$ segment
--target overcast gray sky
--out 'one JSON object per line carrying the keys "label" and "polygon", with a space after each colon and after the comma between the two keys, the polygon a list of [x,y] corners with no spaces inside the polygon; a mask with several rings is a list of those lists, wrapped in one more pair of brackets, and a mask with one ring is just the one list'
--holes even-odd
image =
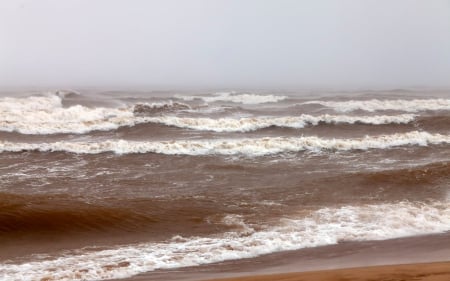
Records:
{"label": "overcast gray sky", "polygon": [[450,0],[318,0],[304,1],[272,0],[163,0],[159,1],[135,0],[0,0],[0,88],[17,87],[69,87],[144,88],[221,87],[291,88],[338,87],[409,87],[413,86],[450,87]]}

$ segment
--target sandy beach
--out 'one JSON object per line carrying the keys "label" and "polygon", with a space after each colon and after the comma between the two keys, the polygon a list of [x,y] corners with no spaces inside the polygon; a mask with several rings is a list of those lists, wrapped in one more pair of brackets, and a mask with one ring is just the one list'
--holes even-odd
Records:
{"label": "sandy beach", "polygon": [[160,270],[139,275],[129,278],[116,280],[131,281],[168,281],[227,280],[232,281],[243,280],[247,281],[254,280],[313,280],[338,281],[349,280],[393,281],[426,280],[432,281],[443,280],[450,280],[450,233],[393,239],[381,241],[346,242],[335,245],[277,253],[250,259],[244,259],[194,267],[179,268],[171,270]]}
{"label": "sandy beach", "polygon": [[450,262],[444,263],[432,263],[420,264],[398,265],[355,268],[335,270],[318,271],[299,273],[293,273],[269,275],[243,277],[239,278],[215,279],[215,281],[267,281],[271,280],[288,281],[303,281],[307,280],[314,281],[341,281],[345,280],[364,281],[373,281],[377,280],[382,281],[445,281],[450,280]]}

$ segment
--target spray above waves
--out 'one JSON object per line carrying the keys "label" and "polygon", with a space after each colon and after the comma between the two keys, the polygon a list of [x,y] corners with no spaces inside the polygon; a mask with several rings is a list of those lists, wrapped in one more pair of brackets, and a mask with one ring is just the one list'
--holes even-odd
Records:
{"label": "spray above waves", "polygon": [[300,105],[316,104],[331,108],[340,112],[349,112],[359,110],[371,112],[378,111],[384,111],[389,110],[410,112],[429,111],[446,110],[450,110],[450,99],[420,99],[406,100],[402,99],[392,100],[384,100],[372,99],[370,100],[360,100],[338,101],[310,101],[299,104]]}
{"label": "spray above waves", "polygon": [[[251,225],[242,228],[242,232],[228,232],[218,236],[185,238],[177,236],[168,241],[159,243],[146,243],[117,247],[105,250],[67,253],[57,258],[43,258],[35,257],[34,261],[20,264],[5,263],[0,265],[0,271],[5,280],[43,280],[48,279],[61,281],[78,279],[85,280],[98,280],[129,277],[141,273],[158,269],[175,268],[200,265],[228,260],[254,257],[275,252],[335,244],[341,241],[381,240],[423,234],[438,233],[450,230],[450,210],[448,202],[436,202],[428,204],[409,202],[372,205],[346,206],[335,208],[324,208],[314,211],[305,216],[281,219],[277,225],[264,227],[256,232]],[[232,220],[239,225],[246,225],[240,216]],[[228,215],[227,220],[231,219]]]}
{"label": "spray above waves", "polygon": [[450,135],[432,134],[426,132],[412,131],[413,132],[374,136],[367,136],[363,138],[343,139],[328,139],[316,137],[269,137],[249,139],[205,140],[149,141],[110,140],[95,142],[73,142],[65,141],[49,143],[28,143],[0,142],[0,152],[15,152],[30,151],[53,152],[57,151],[84,154],[94,154],[108,152],[113,152],[119,154],[142,153],[157,153],[171,155],[235,155],[258,156],[292,152],[309,151],[317,152],[322,151],[346,151],[353,150],[386,149],[394,147],[413,145],[425,146],[432,144],[450,144]]}

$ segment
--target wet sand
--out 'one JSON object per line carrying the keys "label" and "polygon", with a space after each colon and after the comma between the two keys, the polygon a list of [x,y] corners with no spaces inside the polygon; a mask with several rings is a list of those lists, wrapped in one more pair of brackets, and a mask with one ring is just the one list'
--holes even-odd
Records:
{"label": "wet sand", "polygon": [[429,281],[450,280],[450,232],[441,234],[402,238],[380,241],[346,242],[335,245],[276,253],[255,258],[236,260],[213,264],[167,270],[159,270],[138,275],[131,278],[116,280],[131,281],[168,281],[221,280],[228,277],[230,281],[269,280],[326,280],[349,280],[394,281],[425,280]]}
{"label": "wet sand", "polygon": [[445,263],[434,263],[416,264],[402,265],[382,266],[344,269],[298,273],[278,274],[272,275],[254,276],[238,278],[216,279],[214,281],[267,281],[271,280],[286,281],[342,281],[346,280],[361,281],[436,281],[446,281],[450,280],[450,262]]}

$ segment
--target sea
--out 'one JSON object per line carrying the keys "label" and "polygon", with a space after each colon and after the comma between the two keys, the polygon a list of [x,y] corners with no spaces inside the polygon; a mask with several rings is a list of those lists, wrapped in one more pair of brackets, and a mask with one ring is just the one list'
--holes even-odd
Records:
{"label": "sea", "polygon": [[386,91],[320,92],[316,91],[291,92],[287,91],[99,91],[5,92],[0,95],[0,280],[31,280],[44,281],[121,279],[140,274],[258,257],[274,253],[358,241],[383,240],[448,232],[450,228],[450,91],[392,90]]}

